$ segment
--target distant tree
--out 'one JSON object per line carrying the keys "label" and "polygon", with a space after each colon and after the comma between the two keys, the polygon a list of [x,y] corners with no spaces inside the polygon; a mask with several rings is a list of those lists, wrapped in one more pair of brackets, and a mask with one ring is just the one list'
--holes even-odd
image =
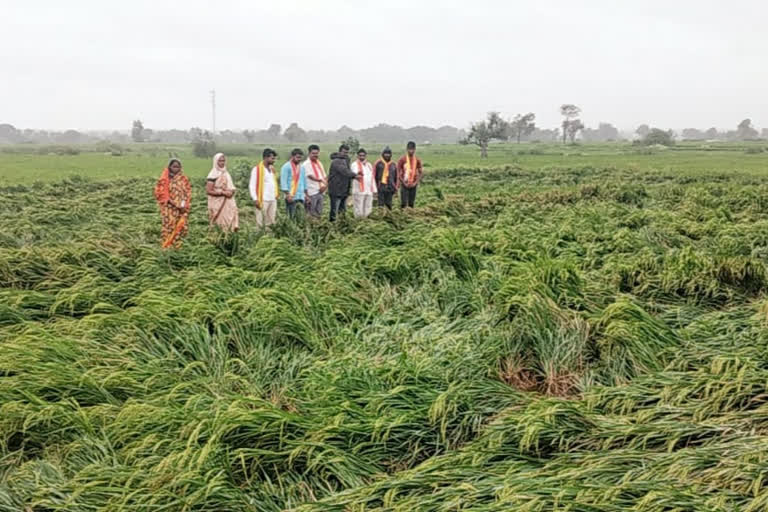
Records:
{"label": "distant tree", "polygon": [[674,133],[671,129],[666,131],[656,128],[652,128],[641,141],[645,145],[659,145],[670,146],[674,145]]}
{"label": "distant tree", "polygon": [[256,136],[256,132],[253,130],[243,130],[242,134],[248,143],[253,143],[255,140]]}
{"label": "distant tree", "polygon": [[201,128],[197,127],[191,127],[188,133],[188,139],[190,142],[194,142],[201,139],[203,136],[203,131]]}
{"label": "distant tree", "polygon": [[650,131],[650,127],[646,124],[642,124],[636,129],[635,133],[641,138],[644,138]]}
{"label": "distant tree", "polygon": [[271,124],[267,131],[268,136],[274,141],[276,141],[280,138],[282,131],[281,125],[279,124]]}
{"label": "distant tree", "polygon": [[584,125],[578,118],[582,110],[577,106],[573,104],[563,104],[560,108],[560,113],[564,118],[561,125],[562,127],[562,141],[565,145],[567,136],[571,138],[571,142],[575,141],[575,136],[579,130],[583,129]]}
{"label": "distant tree", "polygon": [[21,142],[23,138],[21,132],[11,124],[4,123],[0,125],[0,142],[15,143]]}
{"label": "distant tree", "polygon": [[360,147],[360,142],[355,136],[350,136],[343,140],[341,144],[345,144],[350,147],[350,153],[355,155]]}
{"label": "distant tree", "polygon": [[202,132],[197,139],[193,141],[193,154],[199,158],[212,158],[216,153],[216,144],[211,133],[207,131]]}
{"label": "distant tree", "polygon": [[567,122],[565,129],[567,133],[568,138],[572,144],[576,143],[575,142],[575,138],[579,131],[584,130],[584,125],[580,119],[575,119]]}
{"label": "distant tree", "polygon": [[683,139],[690,140],[701,140],[706,138],[705,133],[698,129],[694,128],[686,128],[682,130],[682,135]]}
{"label": "distant tree", "polygon": [[137,143],[144,142],[145,138],[145,134],[144,133],[145,129],[142,122],[139,120],[135,120],[132,125],[131,136],[132,140]]}
{"label": "distant tree", "polygon": [[737,128],[737,136],[739,140],[748,140],[757,138],[758,132],[752,125],[751,119],[743,119],[739,124]]}
{"label": "distant tree", "polygon": [[761,132],[761,137],[765,139],[768,139],[768,128],[763,128]]}
{"label": "distant tree", "polygon": [[493,140],[502,140],[506,138],[506,134],[508,130],[508,123],[502,118],[498,112],[489,112],[486,120],[475,123],[471,125],[469,133],[464,139],[460,141],[463,144],[473,144],[479,146],[481,150],[481,158],[487,158],[487,150],[489,143]]}
{"label": "distant tree", "polygon": [[297,142],[303,142],[307,140],[307,136],[305,130],[299,127],[297,123],[294,122],[285,130],[284,135],[287,140],[292,143]]}
{"label": "distant tree", "polygon": [[528,113],[524,115],[518,113],[509,124],[511,135],[516,138],[517,143],[521,143],[521,138],[529,135],[536,129],[535,120],[535,113]]}
{"label": "distant tree", "polygon": [[618,129],[610,123],[600,122],[597,129],[591,129],[585,128],[582,133],[583,139],[587,141],[614,141],[619,139],[620,135]]}
{"label": "distant tree", "polygon": [[71,130],[71,129],[57,135],[56,140],[57,143],[66,144],[77,144],[83,142],[83,134],[75,130]]}
{"label": "distant tree", "polygon": [[715,127],[710,127],[704,134],[708,140],[713,140],[718,139],[720,135],[718,131]]}

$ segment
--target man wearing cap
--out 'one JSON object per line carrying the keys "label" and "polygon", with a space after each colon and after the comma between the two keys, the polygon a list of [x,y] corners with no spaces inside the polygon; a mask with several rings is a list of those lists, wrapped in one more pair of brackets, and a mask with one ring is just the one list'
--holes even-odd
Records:
{"label": "man wearing cap", "polygon": [[392,151],[389,146],[386,146],[381,153],[381,158],[377,160],[374,166],[375,177],[378,193],[378,207],[385,207],[390,211],[392,208],[392,202],[393,196],[397,189],[397,182],[398,172],[397,165],[392,160]]}
{"label": "man wearing cap", "polygon": [[415,156],[416,146],[415,142],[409,141],[407,144],[407,154],[400,158],[397,165],[398,169],[398,185],[400,189],[401,197],[401,208],[405,209],[407,207],[413,208],[415,201],[417,188],[420,183],[423,173],[422,163],[420,159]]}

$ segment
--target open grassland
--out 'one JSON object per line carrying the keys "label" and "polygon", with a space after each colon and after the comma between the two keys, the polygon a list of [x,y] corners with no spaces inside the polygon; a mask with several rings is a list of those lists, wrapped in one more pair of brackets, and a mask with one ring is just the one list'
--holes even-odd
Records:
{"label": "open grassland", "polygon": [[[732,174],[737,173],[763,174],[768,156],[768,142],[749,142],[745,143],[681,144],[672,149],[638,147],[628,143],[613,143],[566,146],[551,144],[504,144],[490,145],[488,159],[480,159],[477,146],[443,145],[421,146],[418,151],[428,169],[467,167],[472,169],[513,165],[528,170],[537,170],[549,167],[580,167],[588,165],[604,167],[619,167],[626,170],[668,171],[697,174],[703,172]],[[193,178],[204,178],[212,166],[210,159],[193,157],[189,145],[134,144],[120,147],[116,157],[106,150],[108,146],[12,146],[0,147],[0,183],[4,185],[13,184],[31,184],[37,181],[50,182],[75,177],[104,181],[126,178],[157,177],[170,154],[183,158],[186,173]],[[279,152],[279,164],[287,160],[293,147],[298,146],[306,150],[306,143],[291,145],[225,145],[218,148],[230,157],[230,168],[238,161],[245,161],[252,165],[259,162],[264,147],[271,146]],[[383,144],[364,144],[371,161],[376,160]],[[327,166],[331,154],[338,145],[322,144],[321,157]],[[405,152],[404,146],[392,145],[396,157]],[[55,154],[63,151],[77,154]]]}
{"label": "open grassland", "polygon": [[[605,145],[548,149],[544,154],[518,154],[523,148],[501,146],[480,169],[471,148],[425,147],[428,177],[415,211],[330,224],[280,223],[270,236],[255,232],[239,174],[242,233],[231,237],[208,235],[202,184],[208,161],[185,160],[195,188],[192,226],[184,248],[176,253],[158,250],[159,217],[150,193],[163,158],[82,154],[68,157],[0,153],[0,174],[11,178],[0,197],[0,511],[425,511],[768,511],[768,269],[768,193],[765,156],[731,148],[631,153],[634,147]],[[78,177],[32,186],[27,172],[49,180],[69,157]]]}

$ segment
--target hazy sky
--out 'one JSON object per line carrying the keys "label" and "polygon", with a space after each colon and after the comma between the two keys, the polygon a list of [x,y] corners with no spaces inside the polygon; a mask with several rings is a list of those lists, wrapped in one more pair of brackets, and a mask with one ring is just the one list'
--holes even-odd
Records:
{"label": "hazy sky", "polygon": [[542,128],[559,124],[558,106],[566,102],[580,105],[588,127],[605,120],[625,129],[645,122],[665,128],[708,127],[732,128],[742,119],[750,116],[757,127],[768,127],[768,2],[764,0],[502,0],[257,1],[163,0],[0,0],[0,120],[22,128],[128,129],[137,117],[149,128],[211,127],[209,89],[217,90],[217,129],[266,128],[268,124],[297,122],[304,128],[368,127],[377,123],[465,126],[495,109],[509,116],[519,112],[534,111]]}

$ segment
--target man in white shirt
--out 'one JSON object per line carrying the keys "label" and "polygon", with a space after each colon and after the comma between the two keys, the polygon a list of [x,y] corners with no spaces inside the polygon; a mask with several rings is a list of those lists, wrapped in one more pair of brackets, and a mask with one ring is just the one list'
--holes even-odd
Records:
{"label": "man in white shirt", "polygon": [[256,222],[259,227],[265,227],[270,226],[275,223],[278,193],[277,179],[275,175],[274,164],[278,154],[273,150],[268,148],[263,151],[263,159],[257,166],[252,169],[249,184],[249,191],[254,203],[256,210]]}
{"label": "man in white shirt", "polygon": [[317,218],[321,217],[323,208],[324,196],[328,185],[324,168],[319,159],[319,146],[313,144],[308,147],[308,158],[302,164],[306,178],[306,186],[308,201],[306,207],[307,213],[311,216]]}
{"label": "man in white shirt", "polygon": [[374,171],[372,165],[366,161],[367,154],[365,149],[360,148],[357,154],[358,158],[351,166],[352,171],[356,173],[358,177],[352,182],[354,211],[355,218],[366,218],[371,214],[372,208],[373,195],[377,193],[377,188]]}

